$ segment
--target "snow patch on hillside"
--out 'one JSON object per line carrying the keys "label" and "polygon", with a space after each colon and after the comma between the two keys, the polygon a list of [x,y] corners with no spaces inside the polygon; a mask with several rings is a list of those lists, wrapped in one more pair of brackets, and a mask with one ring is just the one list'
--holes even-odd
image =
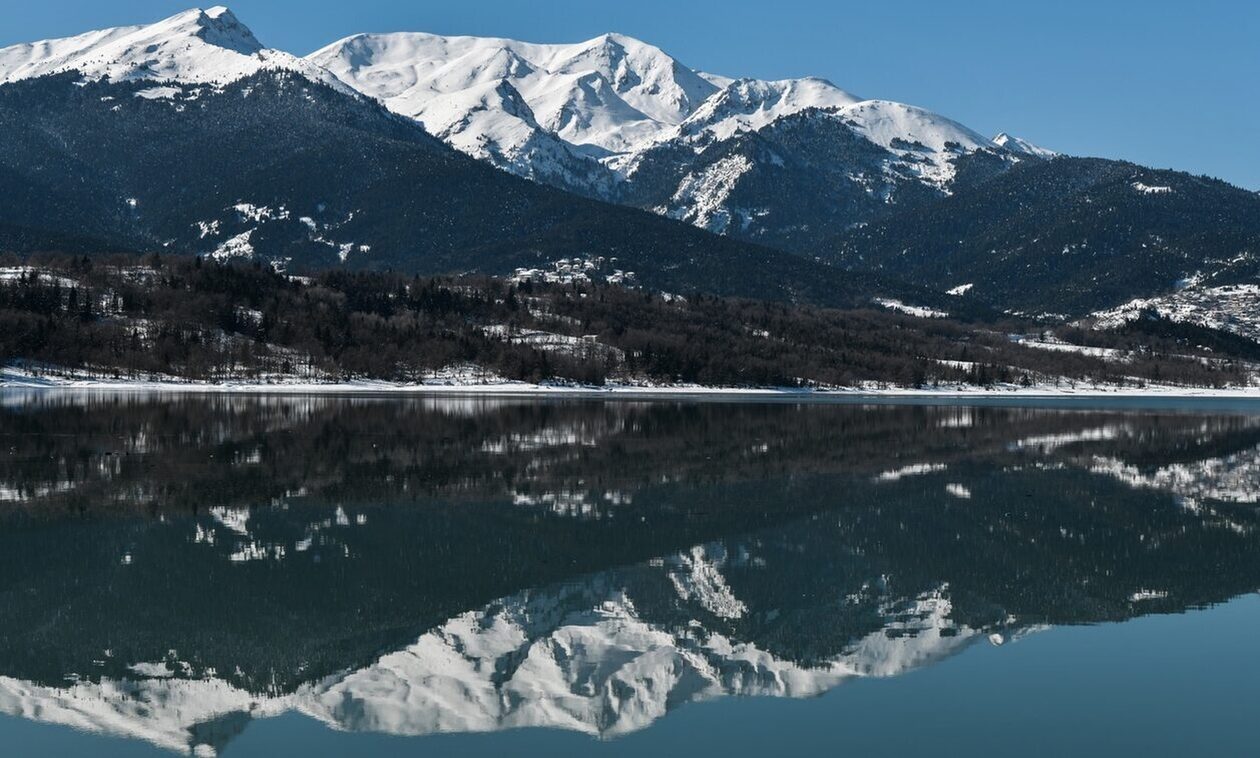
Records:
{"label": "snow patch on hillside", "polygon": [[753,168],[752,162],[743,155],[733,155],[721,159],[697,173],[686,176],[671,199],[671,205],[661,211],[672,218],[683,220],[713,232],[722,233],[730,226],[733,214],[725,207],[725,203],[743,175]]}
{"label": "snow patch on hillside", "polygon": [[1217,286],[1190,285],[1165,296],[1135,299],[1116,308],[1092,313],[1090,317],[1098,329],[1115,329],[1148,315],[1234,333],[1252,340],[1260,341],[1260,284],[1232,284]]}
{"label": "snow patch on hillside", "polygon": [[719,546],[696,546],[687,553],[676,557],[677,568],[669,573],[670,580],[679,596],[683,601],[694,600],[715,616],[728,619],[742,618],[748,610],[748,606],[735,595],[721,572],[721,567],[726,561],[725,549]]}
{"label": "snow patch on hillside", "polygon": [[1144,195],[1169,195],[1173,194],[1173,188],[1170,186],[1160,186],[1140,183],[1140,181],[1134,181],[1133,185],[1133,189],[1137,190]]}
{"label": "snow patch on hillside", "polygon": [[920,318],[947,318],[951,315],[946,312],[931,308],[906,304],[899,300],[884,298],[877,298],[873,301],[889,310]]}
{"label": "snow patch on hillside", "polygon": [[250,229],[228,239],[219,245],[214,251],[209,254],[210,258],[221,261],[239,258],[252,258],[255,252],[251,241],[255,229]]}
{"label": "snow patch on hillside", "polygon": [[1172,194],[1174,191],[1172,187],[1166,186],[1160,186],[1148,185],[1140,181],[1136,181],[1131,184],[1132,188],[1141,194],[1148,195],[1153,195]]}

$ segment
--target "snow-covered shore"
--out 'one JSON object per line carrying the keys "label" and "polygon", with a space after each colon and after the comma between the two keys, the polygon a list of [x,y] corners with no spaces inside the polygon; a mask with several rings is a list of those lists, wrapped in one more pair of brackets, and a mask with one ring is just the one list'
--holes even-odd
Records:
{"label": "snow-covered shore", "polygon": [[0,390],[94,391],[205,394],[453,395],[494,397],[651,400],[662,399],[714,400],[729,399],[805,402],[841,402],[870,399],[898,399],[932,401],[1112,399],[1204,399],[1260,401],[1260,387],[1202,388],[1167,385],[1136,387],[1079,384],[1072,386],[1002,384],[985,387],[959,384],[920,388],[874,384],[847,388],[719,387],[683,384],[611,383],[601,386],[554,383],[537,384],[496,379],[441,378],[414,383],[404,383],[362,379],[346,381],[279,380],[271,381],[231,380],[216,382],[178,380],[174,378],[122,379],[81,374],[37,374],[21,368],[0,368]]}

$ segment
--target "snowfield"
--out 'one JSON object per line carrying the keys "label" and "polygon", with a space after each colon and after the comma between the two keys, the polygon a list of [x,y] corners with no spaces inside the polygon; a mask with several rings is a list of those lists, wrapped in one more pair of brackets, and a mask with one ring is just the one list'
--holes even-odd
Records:
{"label": "snowfield", "polygon": [[622,35],[610,34],[575,44],[535,44],[499,38],[449,37],[423,33],[357,34],[311,54],[307,60],[334,73],[348,84],[387,104],[391,109],[426,123],[435,118],[449,122],[473,93],[490,85],[507,85],[525,105],[517,117],[528,111],[530,125],[542,128],[570,145],[591,147],[595,152],[624,152],[650,143],[687,117],[719,88],[652,45]]}

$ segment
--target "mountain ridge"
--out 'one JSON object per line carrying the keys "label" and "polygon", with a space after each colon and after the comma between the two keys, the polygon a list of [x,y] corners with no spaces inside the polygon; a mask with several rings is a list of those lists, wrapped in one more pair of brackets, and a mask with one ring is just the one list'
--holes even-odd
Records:
{"label": "mountain ridge", "polygon": [[[739,185],[752,181],[736,171],[715,182],[694,169],[749,135],[775,129],[782,120],[808,113],[837,118],[859,138],[892,153],[882,163],[831,173],[803,162],[795,167],[814,183],[840,181],[885,203],[912,183],[947,195],[960,157],[982,151],[1001,155],[1007,163],[1037,159],[1046,152],[1012,141],[1010,150],[947,118],[913,106],[856,96],[819,77],[768,81],[722,77],[692,69],[656,46],[615,32],[572,44],[536,44],[507,39],[406,32],[349,35],[301,59],[266,47],[226,7],[189,10],[150,25],[124,27],[0,49],[0,84],[75,70],[89,79],[223,86],[263,70],[292,71],[340,90],[375,99],[457,150],[510,173],[602,201],[638,207],[713,231],[801,253],[824,235],[807,227],[828,222],[825,207],[804,224],[767,220],[765,216],[793,216],[788,204],[770,200],[769,214],[726,202]],[[754,174],[772,170],[782,162],[775,150],[738,159]],[[844,218],[845,225],[868,220],[868,214]],[[638,169],[646,163],[655,166],[649,179]],[[170,91],[156,88],[145,96],[161,97]]]}
{"label": "mountain ridge", "polygon": [[262,70],[290,70],[349,93],[353,91],[327,72],[294,55],[265,47],[243,23],[225,6],[215,6],[208,9],[191,9],[151,24],[110,28],[69,37],[16,45],[0,49],[0,84],[75,71],[86,77],[103,79],[115,82],[139,80],[170,81],[187,84],[227,84]]}
{"label": "mountain ridge", "polygon": [[[950,194],[960,159],[980,152],[1000,157],[1007,165],[1050,157],[1054,153],[1007,136],[1000,144],[951,119],[914,106],[855,95],[822,78],[812,76],[774,81],[719,76],[692,69],[656,46],[614,33],[571,44],[539,44],[503,39],[401,32],[353,35],[310,54],[308,60],[329,70],[347,85],[418,122],[455,148],[507,171],[589,197],[648,210],[717,233],[807,254],[846,226],[868,221],[897,196],[927,199]],[[839,196],[839,206],[821,206],[802,220],[798,202],[767,195],[765,201],[751,205],[738,199],[777,179],[767,178],[782,167],[782,149],[750,150],[739,147],[760,133],[773,143],[784,121],[811,117],[838,120],[855,137],[888,154],[882,160],[837,170],[798,160],[793,181],[811,186],[800,193]],[[491,83],[510,86],[521,96],[516,108],[485,107],[478,93]],[[816,138],[851,143],[852,138],[823,123]],[[854,197],[860,193],[875,199],[875,204]],[[532,118],[520,117],[525,104]]]}

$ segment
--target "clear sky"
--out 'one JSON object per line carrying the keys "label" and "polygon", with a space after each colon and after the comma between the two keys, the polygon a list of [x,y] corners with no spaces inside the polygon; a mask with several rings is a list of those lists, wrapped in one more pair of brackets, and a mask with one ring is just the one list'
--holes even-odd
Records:
{"label": "clear sky", "polygon": [[[902,101],[933,109],[991,136],[1004,130],[1062,152],[1120,158],[1216,176],[1260,191],[1260,3],[1255,0],[895,0],[485,0],[237,0],[226,3],[266,45],[304,54],[354,32],[403,30],[510,37],[540,42],[579,41],[613,30],[653,42],[690,66],[731,76],[772,78],[817,74],[858,95]],[[0,0],[0,46],[117,25],[153,21],[192,6],[191,0]]]}

